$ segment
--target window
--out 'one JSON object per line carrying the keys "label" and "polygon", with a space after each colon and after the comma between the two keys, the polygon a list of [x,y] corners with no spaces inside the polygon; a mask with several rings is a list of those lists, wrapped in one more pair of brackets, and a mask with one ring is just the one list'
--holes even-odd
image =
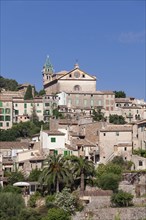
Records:
{"label": "window", "polygon": [[4,121],[4,116],[0,116],[0,121]]}
{"label": "window", "polygon": [[56,142],[56,138],[55,137],[51,137],[51,142],[54,143]]}
{"label": "window", "polygon": [[39,103],[37,103],[37,106],[39,106]]}
{"label": "window", "polygon": [[119,132],[116,132],[116,136],[119,136]]}
{"label": "window", "polygon": [[127,151],[127,147],[124,147],[124,150]]}
{"label": "window", "polygon": [[27,103],[24,103],[24,108],[27,108]]}
{"label": "window", "polygon": [[5,121],[10,121],[10,116],[5,116]]}
{"label": "window", "polygon": [[139,162],[139,166],[143,166],[143,161],[140,160]]}
{"label": "window", "polygon": [[69,77],[72,77],[71,73],[70,75],[69,73]]}
{"label": "window", "polygon": [[78,85],[75,85],[74,87],[74,91],[80,91],[81,89],[82,88]]}
{"label": "window", "polygon": [[82,77],[85,78],[85,74],[83,74]]}
{"label": "window", "polygon": [[6,127],[9,127],[9,122],[7,122],[6,125]]}
{"label": "window", "polygon": [[6,114],[10,114],[10,109],[8,108],[6,108],[5,111]]}
{"label": "window", "polygon": [[50,103],[45,103],[45,106],[50,106]]}
{"label": "window", "polygon": [[15,110],[15,115],[18,115],[19,114],[19,110]]}
{"label": "window", "polygon": [[37,110],[37,113],[41,113],[41,110]]}
{"label": "window", "polygon": [[2,108],[0,108],[0,114],[3,114],[4,113],[4,109]]}
{"label": "window", "polygon": [[15,103],[15,107],[19,106],[17,105],[19,104]]}
{"label": "window", "polygon": [[0,123],[0,127],[3,127],[3,123],[1,121]]}
{"label": "window", "polygon": [[3,105],[2,101],[0,101],[0,107],[4,106]]}
{"label": "window", "polygon": [[103,136],[106,136],[106,133],[103,133]]}

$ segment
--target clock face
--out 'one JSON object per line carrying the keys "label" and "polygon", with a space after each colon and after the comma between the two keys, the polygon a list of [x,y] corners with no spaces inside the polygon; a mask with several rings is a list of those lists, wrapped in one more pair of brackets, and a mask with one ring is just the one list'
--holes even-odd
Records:
{"label": "clock face", "polygon": [[79,78],[80,77],[80,73],[81,72],[78,71],[74,72],[74,76],[75,78]]}

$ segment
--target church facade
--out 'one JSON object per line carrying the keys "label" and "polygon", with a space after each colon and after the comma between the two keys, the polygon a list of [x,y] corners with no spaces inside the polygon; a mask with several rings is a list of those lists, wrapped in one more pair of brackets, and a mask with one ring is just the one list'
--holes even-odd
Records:
{"label": "church facade", "polygon": [[77,93],[84,92],[95,92],[96,90],[96,77],[89,74],[80,69],[77,63],[74,65],[74,69],[73,69],[70,71],[63,71],[56,73],[54,73],[52,64],[50,62],[49,57],[47,57],[45,64],[44,64],[42,72],[43,76],[43,85],[47,95],[59,93],[63,91],[64,92],[79,92]]}

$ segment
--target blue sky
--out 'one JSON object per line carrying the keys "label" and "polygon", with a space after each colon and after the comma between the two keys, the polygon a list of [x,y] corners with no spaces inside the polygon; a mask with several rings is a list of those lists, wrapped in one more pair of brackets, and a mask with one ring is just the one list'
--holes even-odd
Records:
{"label": "blue sky", "polygon": [[35,85],[37,90],[42,89],[42,79],[41,70],[48,54],[56,72],[63,70],[72,70],[77,59],[81,69],[88,73],[97,77],[97,90],[121,90],[126,92],[127,96],[130,96],[141,99],[146,99],[146,76],[145,59],[146,41],[146,20],[145,1],[141,0],[119,1],[121,0],[113,1],[94,1],[90,0],[86,1],[81,0],[67,1],[60,0],[56,1],[50,1],[36,0],[31,1],[27,0],[23,1],[5,0],[1,0],[1,27],[0,72],[3,77],[15,79],[20,83],[30,82]]}

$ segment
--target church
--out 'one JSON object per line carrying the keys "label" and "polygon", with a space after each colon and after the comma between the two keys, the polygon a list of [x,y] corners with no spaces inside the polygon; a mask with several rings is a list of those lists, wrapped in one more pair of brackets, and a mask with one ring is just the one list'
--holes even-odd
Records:
{"label": "church", "polygon": [[80,69],[78,64],[76,63],[71,71],[63,71],[56,73],[54,73],[53,67],[48,56],[42,70],[43,78],[43,85],[47,95],[54,94],[62,92],[67,92],[65,93],[72,92],[79,92],[77,93],[84,92],[95,92],[96,90],[96,77],[89,74]]}

